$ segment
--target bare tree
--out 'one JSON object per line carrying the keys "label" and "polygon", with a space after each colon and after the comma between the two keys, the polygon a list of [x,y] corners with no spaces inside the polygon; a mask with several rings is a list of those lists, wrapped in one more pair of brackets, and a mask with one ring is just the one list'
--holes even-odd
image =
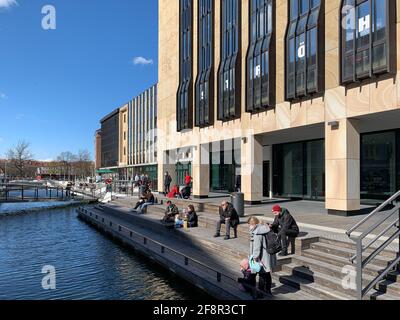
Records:
{"label": "bare tree", "polygon": [[79,150],[77,157],[76,168],[76,172],[80,177],[81,179],[85,179],[84,178],[92,175],[92,163],[91,156],[89,151],[85,149],[86,150]]}
{"label": "bare tree", "polygon": [[73,173],[72,172],[72,164],[75,160],[76,162],[76,156],[70,152],[68,151],[66,152],[62,152],[57,158],[57,160],[60,164],[60,169],[61,175],[64,175],[64,181],[66,178],[66,176],[71,177]]}
{"label": "bare tree", "polygon": [[32,160],[33,156],[33,155],[29,149],[31,144],[25,141],[20,141],[16,146],[8,150],[7,155],[7,157],[10,162],[11,166],[15,168],[16,169],[18,174],[21,178],[25,177],[25,172],[30,160]]}

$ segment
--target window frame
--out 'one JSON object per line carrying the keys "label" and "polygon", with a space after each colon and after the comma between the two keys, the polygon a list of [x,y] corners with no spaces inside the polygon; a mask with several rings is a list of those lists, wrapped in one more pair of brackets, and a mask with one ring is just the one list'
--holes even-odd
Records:
{"label": "window frame", "polygon": [[189,130],[193,128],[193,47],[193,0],[179,0],[179,84],[177,93],[176,110],[177,132],[181,132],[185,130]]}
{"label": "window frame", "polygon": [[[308,5],[305,11],[301,12],[301,0],[293,0],[289,2],[288,11],[288,20],[285,38],[285,97],[287,101],[295,100],[305,98],[321,92],[324,86],[324,59],[325,43],[324,39],[325,21],[325,8],[323,0],[318,1],[318,4],[313,6],[313,0],[308,0]],[[299,57],[299,43],[304,43],[304,57]],[[297,4],[297,10],[292,17],[292,1]],[[311,49],[315,45],[315,59]],[[309,78],[310,71],[314,72],[313,78]],[[315,33],[315,43],[310,39]],[[316,18],[312,19],[315,14]]]}
{"label": "window frame", "polygon": [[[197,44],[198,48],[197,65],[198,65],[197,76],[195,86],[195,126],[202,128],[207,127],[212,125],[214,121],[214,54],[215,14],[215,0],[198,0],[198,29]],[[207,9],[206,15],[202,11],[202,3],[204,2]],[[208,20],[203,24],[203,19]],[[210,1],[211,8],[208,7]],[[204,37],[204,32],[206,33],[206,37]],[[207,25],[209,28],[204,29]]]}
{"label": "window frame", "polygon": [[[242,5],[240,0],[221,0],[220,21],[220,48],[221,56],[217,74],[218,78],[218,105],[217,120],[226,122],[240,117],[241,111],[241,34],[242,18],[241,20]],[[228,83],[228,88],[225,87],[226,83]]]}
{"label": "window frame", "polygon": [[[251,113],[256,113],[264,111],[275,104],[275,99],[275,63],[276,59],[275,46],[276,7],[276,1],[268,0],[257,1],[257,7],[253,8],[254,0],[249,1],[249,45],[246,57],[246,112]],[[255,71],[258,66],[260,68],[258,77],[255,76]]]}
{"label": "window frame", "polygon": [[[346,40],[347,30],[341,23],[339,24],[340,34],[340,79],[341,85],[345,85],[362,81],[366,79],[370,79],[387,73],[391,74],[395,74],[396,52],[395,48],[397,46],[395,33],[396,25],[396,8],[394,0],[377,0],[380,1],[385,1],[386,5],[385,19],[386,23],[385,30],[385,39],[374,40],[374,37],[376,28],[375,23],[375,18],[376,14],[375,7],[376,0],[342,0],[339,15],[339,21],[345,21],[348,12],[344,11],[345,5],[354,6],[353,13],[354,24],[351,26],[355,29],[348,29],[353,30],[352,49],[347,52]],[[359,26],[357,26],[358,16],[358,7],[369,1],[370,24],[369,41],[367,46],[359,48],[357,41],[357,33],[359,30]],[[386,50],[385,56],[386,60],[386,64],[377,68],[374,67],[374,48],[378,47],[384,45]],[[368,70],[362,73],[358,73],[357,66],[357,55],[368,50],[369,60]],[[350,57],[352,66],[351,71],[351,75],[347,75],[345,71],[348,66],[347,61]]]}

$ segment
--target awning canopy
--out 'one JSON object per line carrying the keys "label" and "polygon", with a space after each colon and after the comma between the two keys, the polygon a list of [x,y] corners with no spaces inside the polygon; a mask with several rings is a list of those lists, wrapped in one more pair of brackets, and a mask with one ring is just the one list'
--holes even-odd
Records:
{"label": "awning canopy", "polygon": [[100,169],[102,170],[97,170],[96,173],[101,174],[105,174],[114,173],[114,171],[109,169]]}

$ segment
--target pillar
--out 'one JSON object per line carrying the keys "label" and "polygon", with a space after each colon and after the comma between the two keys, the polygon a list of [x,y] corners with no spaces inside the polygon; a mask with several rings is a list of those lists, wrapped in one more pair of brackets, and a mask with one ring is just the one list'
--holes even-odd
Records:
{"label": "pillar", "polygon": [[241,171],[242,191],[245,197],[245,204],[257,204],[261,203],[263,196],[263,147],[260,138],[255,136],[248,137],[242,138],[241,151]]}
{"label": "pillar", "polygon": [[210,165],[209,145],[207,144],[205,145],[196,145],[193,149],[193,162],[192,167],[193,189],[193,198],[208,198],[210,190]]}
{"label": "pillar", "polygon": [[360,210],[360,137],[357,120],[346,119],[342,119],[330,123],[326,123],[326,151],[326,208],[330,214],[346,216],[358,214]]}

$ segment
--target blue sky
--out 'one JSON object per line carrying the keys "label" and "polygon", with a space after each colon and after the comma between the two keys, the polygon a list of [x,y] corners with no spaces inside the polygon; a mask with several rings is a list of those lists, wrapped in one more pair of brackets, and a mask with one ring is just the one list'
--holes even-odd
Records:
{"label": "blue sky", "polygon": [[[5,156],[7,150],[21,140],[30,141],[32,151],[36,159],[43,160],[53,159],[64,150],[76,153],[80,149],[87,149],[93,154],[94,131],[99,127],[99,119],[157,82],[158,0],[0,0],[0,158]],[[46,5],[53,5],[56,10],[56,30],[43,30],[42,25],[42,8]]]}

